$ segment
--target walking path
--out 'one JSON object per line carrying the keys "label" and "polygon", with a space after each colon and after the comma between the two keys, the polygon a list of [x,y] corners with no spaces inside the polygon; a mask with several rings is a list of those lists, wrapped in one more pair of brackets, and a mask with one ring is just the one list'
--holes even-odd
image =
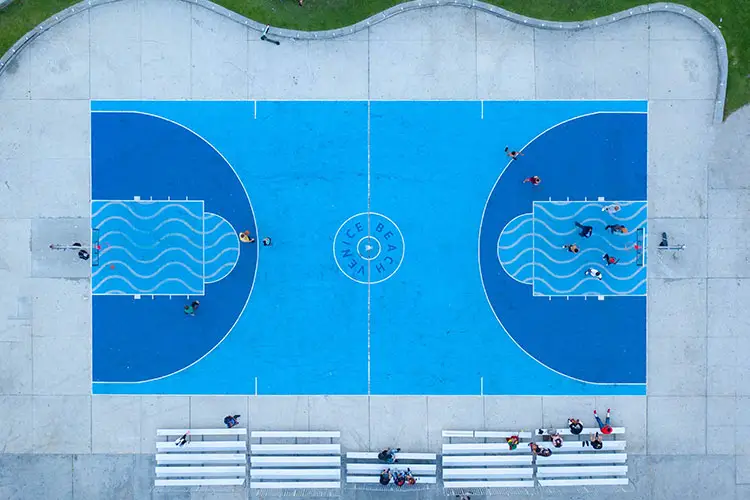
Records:
{"label": "walking path", "polygon": [[[159,426],[215,425],[217,408],[238,408],[254,428],[340,428],[345,448],[372,449],[394,443],[407,448],[437,450],[441,429],[549,426],[565,416],[585,414],[591,407],[615,407],[618,422],[628,428],[632,485],[621,498],[695,499],[710,491],[714,499],[750,498],[750,456],[740,441],[748,429],[738,415],[750,413],[750,379],[747,301],[750,295],[747,215],[750,174],[746,173],[750,110],[741,110],[719,125],[714,122],[722,102],[722,46],[701,26],[681,15],[658,11],[579,31],[554,31],[511,22],[484,10],[450,6],[411,10],[347,35],[328,39],[282,39],[279,47],[262,41],[255,29],[196,4],[174,0],[124,0],[80,10],[25,44],[0,72],[0,240],[5,251],[0,257],[0,279],[4,299],[0,307],[0,498],[99,498],[112,488],[134,498],[149,498],[154,431]],[[349,397],[91,396],[91,332],[88,267],[64,252],[49,252],[49,241],[89,241],[90,99],[250,99],[649,99],[649,223],[652,234],[668,231],[671,241],[687,245],[684,251],[672,254],[651,250],[649,285],[649,397]]]}

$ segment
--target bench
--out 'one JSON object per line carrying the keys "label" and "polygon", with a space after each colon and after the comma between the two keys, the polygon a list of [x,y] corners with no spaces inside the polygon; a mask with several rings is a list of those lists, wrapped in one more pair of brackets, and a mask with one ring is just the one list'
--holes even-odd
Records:
{"label": "bench", "polygon": [[[154,485],[159,487],[182,486],[240,486],[245,484],[247,459],[246,453],[247,447],[246,439],[247,429],[235,427],[231,429],[224,428],[216,429],[157,429],[155,480]],[[175,441],[186,433],[188,441],[182,446],[176,446]]]}
{"label": "bench", "polygon": [[378,459],[379,452],[348,452],[346,456],[347,460],[346,471],[346,482],[352,484],[373,484],[380,488],[397,487],[392,483],[386,487],[379,484],[380,473],[385,469],[404,471],[410,469],[416,481],[416,485],[404,485],[403,488],[411,488],[424,484],[437,484],[437,455],[433,453],[422,453],[396,452],[396,463],[384,463]]}
{"label": "bench", "polygon": [[549,457],[536,456],[537,476],[537,482],[543,487],[628,485],[626,442],[622,437],[625,433],[625,428],[615,427],[611,435],[603,435],[603,447],[599,450],[594,449],[590,446],[582,447],[580,442],[589,440],[591,434],[595,434],[600,429],[596,428],[585,428],[579,436],[572,435],[568,429],[558,429],[559,433],[567,438],[562,448],[552,448],[553,454]]}
{"label": "bench", "polygon": [[[470,490],[476,493],[476,489],[511,488],[534,488],[534,474],[533,457],[529,451],[528,444],[532,437],[532,432],[496,431],[467,431],[445,430],[442,434],[445,441],[442,448],[443,485],[445,489],[466,492]],[[515,450],[510,449],[505,439],[514,435],[518,436],[520,442]]]}
{"label": "bench", "polygon": [[[341,445],[336,442],[340,437],[339,431],[252,431],[250,449],[250,489],[270,489],[274,490],[289,489],[297,490],[304,489],[341,489]],[[315,442],[326,439],[325,443]]]}

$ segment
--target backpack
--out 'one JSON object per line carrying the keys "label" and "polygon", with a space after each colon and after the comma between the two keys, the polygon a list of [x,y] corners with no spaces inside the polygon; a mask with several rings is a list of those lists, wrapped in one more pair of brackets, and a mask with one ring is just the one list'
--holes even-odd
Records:
{"label": "backpack", "polygon": [[378,459],[382,461],[388,461],[389,455],[388,450],[382,450],[378,455]]}

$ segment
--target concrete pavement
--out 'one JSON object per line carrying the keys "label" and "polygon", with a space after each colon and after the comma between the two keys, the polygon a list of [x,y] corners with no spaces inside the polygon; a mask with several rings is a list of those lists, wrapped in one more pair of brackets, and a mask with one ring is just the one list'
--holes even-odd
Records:
{"label": "concrete pavement", "polygon": [[[742,417],[750,413],[750,370],[744,361],[750,353],[750,314],[744,308],[750,295],[748,251],[750,174],[746,173],[750,111],[745,108],[717,126],[714,121],[719,73],[714,38],[685,17],[663,12],[644,14],[604,27],[575,32],[551,31],[511,23],[483,11],[448,6],[405,12],[357,33],[332,40],[284,40],[278,47],[259,40],[257,31],[193,4],[172,0],[124,0],[78,12],[27,45],[0,76],[0,237],[5,252],[0,257],[0,356],[0,496],[4,498],[245,498],[249,491],[164,493],[151,491],[155,429],[162,426],[207,425],[225,408],[243,414],[252,429],[340,429],[345,449],[375,448],[397,442],[408,448],[438,451],[440,429],[549,426],[568,416],[610,406],[628,431],[632,487],[607,494],[607,498],[651,499],[750,499],[750,455],[741,444],[749,429]],[[666,230],[674,242],[687,244],[684,252],[664,253],[650,247],[649,286],[648,396],[612,398],[559,397],[353,397],[92,396],[90,294],[87,263],[47,249],[49,241],[89,240],[90,148],[89,99],[649,99],[649,222],[652,235]],[[603,498],[594,492],[533,492],[546,498]],[[439,498],[439,491],[418,496]]]}

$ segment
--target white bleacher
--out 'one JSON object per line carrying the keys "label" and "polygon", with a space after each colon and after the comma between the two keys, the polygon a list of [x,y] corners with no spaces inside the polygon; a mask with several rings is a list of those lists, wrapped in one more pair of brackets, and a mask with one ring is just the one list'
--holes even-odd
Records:
{"label": "white bleacher", "polygon": [[[530,432],[494,431],[459,431],[445,430],[442,435],[445,441],[442,450],[443,485],[445,489],[466,491],[484,488],[534,488],[534,474],[533,457],[530,452],[528,446],[532,436]],[[520,441],[516,450],[510,450],[505,438],[517,435]]]}
{"label": "white bleacher", "polygon": [[[385,469],[405,471],[410,468],[417,485],[424,484],[436,484],[437,463],[437,454],[430,453],[396,452],[395,457],[396,463],[384,463],[378,459],[379,452],[347,452],[346,483],[359,484],[379,484],[380,473]],[[415,487],[407,484],[403,488]]]}
{"label": "white bleacher", "polygon": [[252,431],[250,449],[250,487],[254,489],[292,489],[296,490],[307,489],[341,489],[341,447],[339,443],[340,431]]}
{"label": "white bleacher", "polygon": [[[246,482],[247,446],[247,429],[236,427],[229,429],[157,429],[155,486],[241,486]],[[177,446],[174,441],[188,432],[188,442],[182,446]]]}
{"label": "white bleacher", "polygon": [[551,448],[553,452],[550,457],[536,456],[537,480],[541,486],[579,486],[628,485],[626,443],[624,439],[625,429],[617,426],[610,435],[600,435],[603,439],[603,449],[596,450],[590,446],[582,446],[582,442],[589,440],[591,434],[598,432],[599,428],[585,428],[580,435],[573,435],[568,428],[556,430],[564,437],[563,448],[555,448],[545,443],[544,445]]}

